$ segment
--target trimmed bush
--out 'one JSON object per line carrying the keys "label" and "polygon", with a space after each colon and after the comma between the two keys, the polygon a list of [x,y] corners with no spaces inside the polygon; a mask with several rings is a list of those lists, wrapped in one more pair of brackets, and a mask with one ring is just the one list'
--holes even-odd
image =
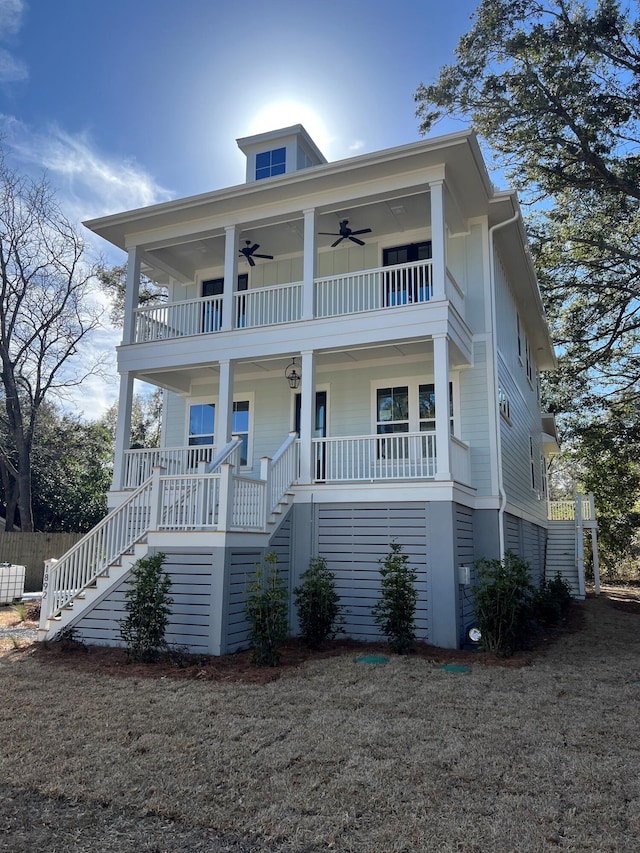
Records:
{"label": "trimmed bush", "polygon": [[165,635],[173,602],[169,594],[171,583],[169,576],[162,569],[165,557],[162,552],[139,560],[134,564],[130,575],[129,588],[125,594],[127,616],[120,624],[120,635],[126,644],[129,659],[136,662],[152,662],[157,660],[162,652],[167,650]]}
{"label": "trimmed bush", "polygon": [[382,593],[381,598],[372,610],[375,622],[380,626],[392,650],[399,654],[406,654],[414,651],[415,639],[415,614],[417,602],[417,592],[415,585],[417,578],[416,571],[408,567],[408,557],[402,553],[402,547],[394,541],[390,547],[390,552],[385,559],[379,561]]}
{"label": "trimmed bush", "polygon": [[481,635],[480,647],[498,656],[510,656],[524,645],[530,631],[535,590],[530,581],[530,565],[511,551],[507,551],[502,561],[497,559],[490,560],[482,559],[475,562],[477,585],[474,590],[474,609]]}
{"label": "trimmed bush", "polygon": [[248,585],[249,595],[245,604],[245,614],[250,626],[251,658],[257,666],[278,666],[281,656],[280,650],[288,635],[288,594],[281,577],[277,564],[277,555],[273,551],[265,556],[263,565],[258,565],[253,579]]}
{"label": "trimmed bush", "polygon": [[569,584],[561,576],[559,571],[554,578],[550,580],[543,579],[540,588],[534,596],[534,614],[536,619],[545,626],[552,627],[556,625],[564,618],[572,600]]}
{"label": "trimmed bush", "polygon": [[341,608],[339,602],[339,597],[335,589],[335,576],[327,569],[326,558],[319,557],[311,559],[309,567],[301,576],[301,584],[294,590],[296,607],[300,625],[301,639],[311,649],[319,649],[327,639],[334,638],[338,630],[337,625],[339,621]]}

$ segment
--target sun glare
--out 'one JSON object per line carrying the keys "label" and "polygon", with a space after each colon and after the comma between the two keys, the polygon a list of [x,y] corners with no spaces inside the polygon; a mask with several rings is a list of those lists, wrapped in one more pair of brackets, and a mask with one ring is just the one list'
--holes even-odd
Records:
{"label": "sun glare", "polygon": [[318,114],[308,107],[298,102],[282,100],[270,103],[263,108],[256,116],[251,125],[251,135],[258,134],[298,124],[302,124],[325,157],[331,140],[324,124]]}

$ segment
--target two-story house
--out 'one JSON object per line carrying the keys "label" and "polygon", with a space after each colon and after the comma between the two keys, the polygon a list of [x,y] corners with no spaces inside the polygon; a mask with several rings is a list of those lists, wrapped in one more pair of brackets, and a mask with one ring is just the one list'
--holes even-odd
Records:
{"label": "two-story house", "polygon": [[[247,645],[247,627],[243,612],[247,577],[266,552],[274,550],[291,593],[312,556],[325,557],[347,611],[345,631],[354,638],[373,639],[379,636],[370,612],[379,595],[379,562],[396,540],[418,573],[418,635],[438,646],[457,648],[472,614],[474,560],[514,550],[529,561],[536,578],[543,574],[546,536],[545,432],[539,403],[538,372],[554,366],[554,356],[515,192],[494,190],[474,134],[461,132],[328,163],[301,125],[238,140],[247,162],[246,183],[90,221],[86,226],[129,255],[124,330],[118,357],[120,383],[117,443],[109,516],[46,573],[41,637],[70,624],[89,642],[117,644],[129,567],[146,552],[165,552],[174,603],[168,639],[198,652],[221,654]],[[161,448],[130,449],[130,423],[134,379],[165,389]],[[140,271],[168,289],[168,301],[154,305],[138,305]]]}

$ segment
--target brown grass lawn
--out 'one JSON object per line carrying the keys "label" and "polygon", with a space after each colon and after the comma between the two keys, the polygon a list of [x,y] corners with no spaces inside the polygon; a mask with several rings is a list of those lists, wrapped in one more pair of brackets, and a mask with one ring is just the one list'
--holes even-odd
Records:
{"label": "brown grass lawn", "polygon": [[34,645],[16,649],[5,639],[0,654],[0,851],[159,853],[279,851],[353,851],[359,853],[415,853],[422,851],[637,851],[640,847],[640,783],[638,753],[640,682],[640,606],[636,594],[610,588],[605,596],[584,603],[582,626],[513,666],[490,666],[475,654],[468,673],[445,672],[433,649],[377,667],[357,662],[358,649],[302,661],[291,651],[291,663],[275,681],[246,681],[242,655],[210,668],[204,662],[186,670],[154,670],[155,677],[86,651],[66,656]]}

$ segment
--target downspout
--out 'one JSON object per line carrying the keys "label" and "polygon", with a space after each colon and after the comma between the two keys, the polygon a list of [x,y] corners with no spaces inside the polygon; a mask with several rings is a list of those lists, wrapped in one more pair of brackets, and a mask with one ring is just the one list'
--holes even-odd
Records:
{"label": "downspout", "polygon": [[489,362],[492,374],[491,381],[494,390],[495,426],[496,435],[497,471],[498,491],[500,502],[498,518],[498,524],[500,559],[504,559],[505,549],[504,518],[507,500],[504,488],[502,458],[501,435],[501,427],[499,407],[497,333],[497,318],[495,280],[495,258],[493,238],[494,232],[517,221],[521,215],[518,209],[513,217],[491,227],[488,230],[490,258],[489,270],[490,278],[491,317],[492,357]]}

